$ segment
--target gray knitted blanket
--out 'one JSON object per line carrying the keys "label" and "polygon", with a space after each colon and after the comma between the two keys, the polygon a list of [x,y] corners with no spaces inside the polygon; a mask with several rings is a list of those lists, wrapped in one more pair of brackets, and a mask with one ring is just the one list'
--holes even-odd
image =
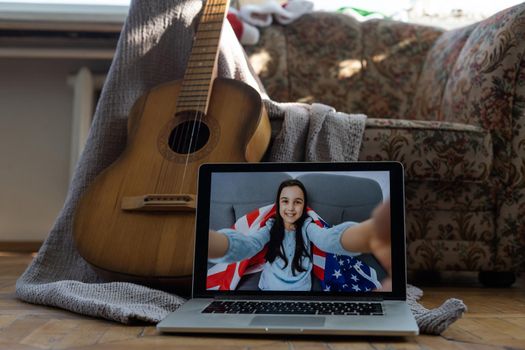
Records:
{"label": "gray knitted blanket", "polygon": [[[194,19],[202,7],[201,0],[136,0],[131,2],[130,11],[119,40],[115,56],[100,98],[86,146],[77,167],[63,208],[38,254],[17,282],[16,291],[18,298],[31,303],[53,306],[79,313],[125,323],[135,320],[158,322],[185,302],[181,297],[135,284],[102,280],[78,254],[72,240],[72,220],[79,198],[98,173],[112,163],[125,148],[127,116],[135,100],[146,91],[161,83],[182,78],[192,43],[195,27]],[[335,112],[332,108],[322,105],[280,104],[267,100],[266,104],[274,121],[284,117],[283,129],[275,139],[270,156],[272,161],[299,160],[318,160],[331,161],[356,160],[364,127],[365,116],[350,116]],[[219,59],[219,76],[241,80],[259,90],[263,98],[267,97],[247,63],[245,56],[229,25],[225,25],[221,41]],[[416,302],[423,295],[419,289],[409,287],[409,299],[422,333],[439,334],[467,309],[461,301],[449,300],[438,309],[428,310]]]}

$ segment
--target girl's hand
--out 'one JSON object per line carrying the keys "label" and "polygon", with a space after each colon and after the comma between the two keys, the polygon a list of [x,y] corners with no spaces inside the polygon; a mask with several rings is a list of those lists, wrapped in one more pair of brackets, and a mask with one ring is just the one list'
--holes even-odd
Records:
{"label": "girl's hand", "polygon": [[372,216],[372,222],[375,229],[373,231],[370,238],[370,248],[371,252],[378,260],[388,273],[388,276],[385,280],[381,281],[382,285],[382,290],[387,291],[391,291],[392,286],[391,275],[392,274],[391,267],[391,224],[390,205],[390,201],[388,200],[383,203],[374,209]]}

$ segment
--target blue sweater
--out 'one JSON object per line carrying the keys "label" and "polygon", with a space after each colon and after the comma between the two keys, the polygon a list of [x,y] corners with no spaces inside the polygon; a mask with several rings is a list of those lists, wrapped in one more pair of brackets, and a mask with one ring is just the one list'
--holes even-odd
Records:
{"label": "blue sweater", "polygon": [[[295,251],[295,231],[286,230],[283,241],[284,253],[288,260],[287,266],[282,258],[276,257],[273,263],[267,262],[264,266],[259,282],[259,289],[264,290],[277,290],[310,291],[312,286],[311,273],[313,265],[312,260],[303,257],[301,263],[305,271],[301,272],[296,271],[294,276],[292,272],[292,262]],[[212,263],[228,263],[237,262],[252,257],[262,249],[270,240],[270,230],[275,220],[269,219],[265,226],[253,233],[246,235],[232,229],[225,229],[218,231],[228,236],[228,249],[224,257],[208,260]],[[306,218],[302,228],[303,239],[306,244],[307,253],[311,255],[311,243],[315,244],[318,248],[328,253],[351,256],[355,256],[362,253],[349,252],[341,246],[341,235],[347,228],[356,224],[355,222],[346,222],[330,228],[322,228],[315,224],[311,218]]]}

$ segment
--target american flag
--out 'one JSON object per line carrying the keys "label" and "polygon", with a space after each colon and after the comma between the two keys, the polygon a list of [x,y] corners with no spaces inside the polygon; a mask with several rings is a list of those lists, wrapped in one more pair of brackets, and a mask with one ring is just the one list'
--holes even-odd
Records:
{"label": "american flag", "polygon": [[[328,254],[312,244],[313,268],[313,273],[321,282],[322,288],[327,291],[358,291],[353,287],[356,283],[364,292],[368,288],[373,289],[381,286],[377,280],[372,281],[375,274],[375,270],[353,257]],[[235,263],[217,263],[208,270],[207,279],[207,290],[235,290],[242,276],[261,271],[266,261],[265,257],[267,248],[266,245],[261,251],[251,258]],[[248,235],[258,230],[266,224],[267,220],[273,217],[277,211],[274,203],[254,210],[238,219],[232,227],[241,234]],[[319,227],[330,227],[317,213],[315,213],[311,208],[307,208],[307,213]],[[354,281],[354,276],[358,278],[360,282]],[[340,260],[344,264],[338,265]],[[366,279],[367,274],[370,278]]]}
{"label": "american flag", "polygon": [[324,278],[321,283],[323,290],[329,292],[368,292],[381,287],[381,285],[377,278],[377,275],[375,270],[357,258],[343,255],[327,254],[325,261],[325,265]]}

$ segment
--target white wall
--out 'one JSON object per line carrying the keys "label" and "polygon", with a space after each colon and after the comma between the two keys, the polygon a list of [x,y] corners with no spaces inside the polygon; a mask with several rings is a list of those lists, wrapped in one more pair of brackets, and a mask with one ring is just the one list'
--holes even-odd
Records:
{"label": "white wall", "polygon": [[81,66],[86,66],[98,73],[105,73],[109,67],[110,61],[96,61],[45,59],[14,59],[0,58],[0,241],[36,241],[45,239],[64,202],[69,180],[72,96],[73,92],[72,87],[67,84],[68,75],[75,74]]}

